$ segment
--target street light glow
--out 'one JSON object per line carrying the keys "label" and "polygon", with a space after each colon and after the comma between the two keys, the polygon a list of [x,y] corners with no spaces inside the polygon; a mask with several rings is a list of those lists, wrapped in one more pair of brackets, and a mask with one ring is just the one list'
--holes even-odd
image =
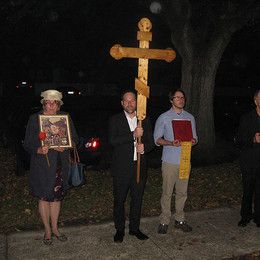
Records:
{"label": "street light glow", "polygon": [[157,14],[161,12],[162,7],[160,3],[161,2],[157,2],[155,1],[151,3],[150,6],[150,11],[155,14]]}

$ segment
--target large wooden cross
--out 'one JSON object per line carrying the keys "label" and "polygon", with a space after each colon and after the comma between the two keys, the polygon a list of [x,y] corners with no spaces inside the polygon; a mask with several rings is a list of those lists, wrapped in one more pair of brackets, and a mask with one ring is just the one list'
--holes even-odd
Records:
{"label": "large wooden cross", "polygon": [[[149,86],[147,85],[148,79],[148,63],[149,59],[166,60],[164,61],[170,62],[175,59],[176,55],[175,51],[168,49],[164,50],[158,49],[149,49],[149,42],[152,41],[152,34],[150,31],[152,27],[152,24],[148,18],[143,18],[138,22],[138,27],[140,31],[137,32],[137,39],[139,42],[139,48],[123,47],[118,44],[114,45],[110,50],[111,56],[116,59],[127,58],[138,58],[138,78],[135,79],[135,88],[137,92],[137,113],[138,125],[142,127],[142,120],[144,120],[146,116],[146,110],[147,98],[149,98],[150,90]],[[142,154],[138,153],[137,164],[137,184],[140,180],[140,160]],[[141,143],[141,138],[138,138],[138,143]]]}

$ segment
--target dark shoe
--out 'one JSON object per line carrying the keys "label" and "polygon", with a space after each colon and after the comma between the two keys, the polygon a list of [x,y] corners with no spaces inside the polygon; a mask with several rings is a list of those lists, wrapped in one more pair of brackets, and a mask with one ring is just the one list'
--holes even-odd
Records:
{"label": "dark shoe", "polygon": [[168,225],[166,224],[159,224],[157,232],[160,234],[166,234],[167,233]]}
{"label": "dark shoe", "polygon": [[130,235],[135,236],[137,239],[142,240],[147,240],[149,237],[143,233],[139,230],[135,231],[131,231],[130,229],[129,234]]}
{"label": "dark shoe", "polygon": [[246,219],[242,218],[238,223],[238,226],[241,227],[245,227],[250,223],[251,219]]}
{"label": "dark shoe", "polygon": [[57,235],[53,233],[52,236],[52,237],[56,237],[56,239],[62,242],[66,242],[68,240],[67,236],[63,234]]}
{"label": "dark shoe", "polygon": [[121,231],[117,231],[115,235],[114,236],[114,242],[117,243],[122,243],[124,238],[124,234],[125,236],[124,232]]}
{"label": "dark shoe", "polygon": [[44,234],[43,242],[44,244],[50,246],[48,245],[52,245],[53,241],[52,242],[52,237],[49,239],[46,238]]}
{"label": "dark shoe", "polygon": [[190,232],[192,231],[192,227],[187,224],[187,222],[183,221],[175,221],[175,227],[176,229],[180,229],[184,232]]}

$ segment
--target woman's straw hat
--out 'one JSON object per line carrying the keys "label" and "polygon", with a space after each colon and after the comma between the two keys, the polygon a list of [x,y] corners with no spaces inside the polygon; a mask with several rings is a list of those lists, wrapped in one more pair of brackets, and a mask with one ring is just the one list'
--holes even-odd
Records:
{"label": "woman's straw hat", "polygon": [[47,90],[43,92],[42,91],[41,96],[42,98],[40,102],[43,104],[43,103],[45,100],[49,100],[53,101],[51,100],[59,101],[61,105],[63,104],[62,97],[62,93],[56,90]]}

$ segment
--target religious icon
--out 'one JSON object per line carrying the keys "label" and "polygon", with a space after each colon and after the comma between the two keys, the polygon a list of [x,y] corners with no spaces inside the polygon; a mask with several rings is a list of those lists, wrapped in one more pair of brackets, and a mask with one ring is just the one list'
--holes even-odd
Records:
{"label": "religious icon", "polygon": [[40,140],[42,145],[48,145],[50,149],[51,148],[63,147],[64,148],[71,148],[72,146],[71,135],[69,123],[68,115],[53,115],[49,116],[45,115],[39,115],[39,117],[40,131],[46,134],[46,138],[44,140]]}

